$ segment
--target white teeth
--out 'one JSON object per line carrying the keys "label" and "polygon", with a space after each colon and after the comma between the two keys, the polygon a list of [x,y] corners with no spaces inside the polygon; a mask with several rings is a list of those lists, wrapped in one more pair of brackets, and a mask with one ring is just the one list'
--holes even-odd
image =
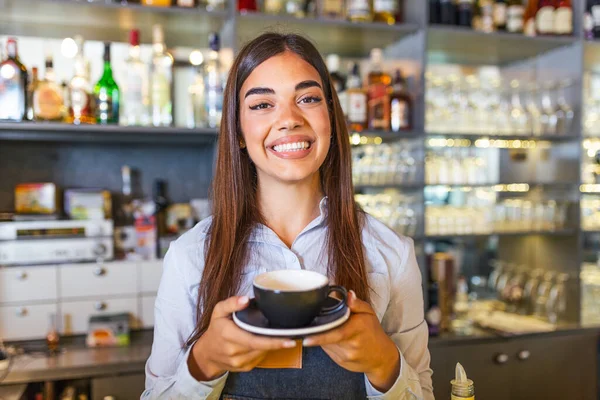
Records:
{"label": "white teeth", "polygon": [[273,149],[277,152],[291,152],[306,149],[310,147],[310,143],[305,141],[304,142],[288,143],[274,146]]}

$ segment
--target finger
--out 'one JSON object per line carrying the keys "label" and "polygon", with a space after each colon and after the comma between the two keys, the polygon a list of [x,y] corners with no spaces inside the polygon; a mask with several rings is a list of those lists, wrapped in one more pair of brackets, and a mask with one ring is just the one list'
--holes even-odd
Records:
{"label": "finger", "polygon": [[266,357],[267,353],[266,351],[251,351],[251,352],[241,355],[230,358],[229,363],[227,370],[235,372],[245,372],[250,371],[253,369]]}
{"label": "finger", "polygon": [[303,346],[308,347],[322,346],[326,345],[339,343],[347,339],[350,335],[351,330],[347,328],[347,325],[332,330],[325,333],[311,336],[303,340]]}
{"label": "finger", "polygon": [[218,303],[215,307],[212,314],[212,319],[221,318],[226,318],[230,317],[232,313],[245,309],[249,305],[249,300],[247,296],[234,296],[229,298]]}
{"label": "finger", "polygon": [[370,304],[359,299],[358,298],[353,290],[350,290],[348,297],[348,306],[352,313],[356,314],[361,313],[371,314],[375,314]]}
{"label": "finger", "polygon": [[275,338],[260,336],[252,334],[240,328],[229,320],[228,323],[223,330],[223,337],[229,342],[239,347],[244,352],[251,350],[265,351],[282,349],[295,347],[296,343],[294,340]]}

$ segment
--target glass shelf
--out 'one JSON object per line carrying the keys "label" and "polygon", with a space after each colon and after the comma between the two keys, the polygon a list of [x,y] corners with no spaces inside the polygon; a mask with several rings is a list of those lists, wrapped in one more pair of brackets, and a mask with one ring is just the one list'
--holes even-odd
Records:
{"label": "glass shelf", "polygon": [[504,32],[485,33],[463,27],[442,25],[431,25],[428,30],[427,50],[429,62],[434,63],[485,64],[504,65],[538,56],[546,52],[577,42],[578,38],[570,36],[547,36],[531,37],[520,34],[515,34]]}
{"label": "glass shelf", "polygon": [[484,238],[495,236],[504,237],[533,236],[566,236],[575,234],[578,231],[575,229],[563,229],[565,230],[547,231],[533,231],[511,232],[499,232],[480,234],[459,234],[437,235],[425,235],[425,240],[434,240],[457,239]]}

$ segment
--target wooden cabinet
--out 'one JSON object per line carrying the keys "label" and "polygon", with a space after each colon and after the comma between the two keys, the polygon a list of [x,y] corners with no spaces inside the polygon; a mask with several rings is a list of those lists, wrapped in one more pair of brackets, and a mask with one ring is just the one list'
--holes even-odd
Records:
{"label": "wooden cabinet", "polygon": [[597,398],[597,363],[598,335],[585,331],[581,333],[564,332],[508,339],[491,339],[479,344],[475,342],[433,343],[431,347],[434,392],[437,399],[450,399],[451,382],[454,376],[456,362],[460,362],[465,368],[467,374],[475,383],[476,398],[488,400],[529,400],[533,399],[558,400],[592,400]]}

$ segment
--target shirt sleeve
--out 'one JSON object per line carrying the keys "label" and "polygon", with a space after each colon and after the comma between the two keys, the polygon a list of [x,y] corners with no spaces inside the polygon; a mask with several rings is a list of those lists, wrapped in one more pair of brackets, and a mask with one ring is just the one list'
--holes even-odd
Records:
{"label": "shirt sleeve", "polygon": [[385,257],[389,260],[390,286],[390,301],[382,322],[382,327],[394,342],[400,351],[401,361],[400,373],[394,385],[385,393],[381,393],[373,387],[365,376],[368,399],[377,400],[434,400],[431,376],[433,372],[430,368],[430,356],[428,348],[428,331],[424,316],[424,309],[421,274],[416,259],[413,241],[408,238],[402,237],[394,243],[398,246],[395,253],[400,255],[401,262],[396,261],[394,266],[394,256]]}
{"label": "shirt sleeve", "polygon": [[146,377],[145,390],[141,397],[145,400],[169,398],[209,400],[218,399],[225,385],[228,374],[209,382],[200,382],[191,376],[187,363],[192,346],[186,346],[186,341],[195,328],[196,314],[196,296],[200,277],[188,271],[199,271],[196,263],[200,261],[194,249],[198,246],[188,246],[178,241],[171,245],[165,257],[162,276],[155,304],[155,317],[154,338],[151,354],[145,366]]}

